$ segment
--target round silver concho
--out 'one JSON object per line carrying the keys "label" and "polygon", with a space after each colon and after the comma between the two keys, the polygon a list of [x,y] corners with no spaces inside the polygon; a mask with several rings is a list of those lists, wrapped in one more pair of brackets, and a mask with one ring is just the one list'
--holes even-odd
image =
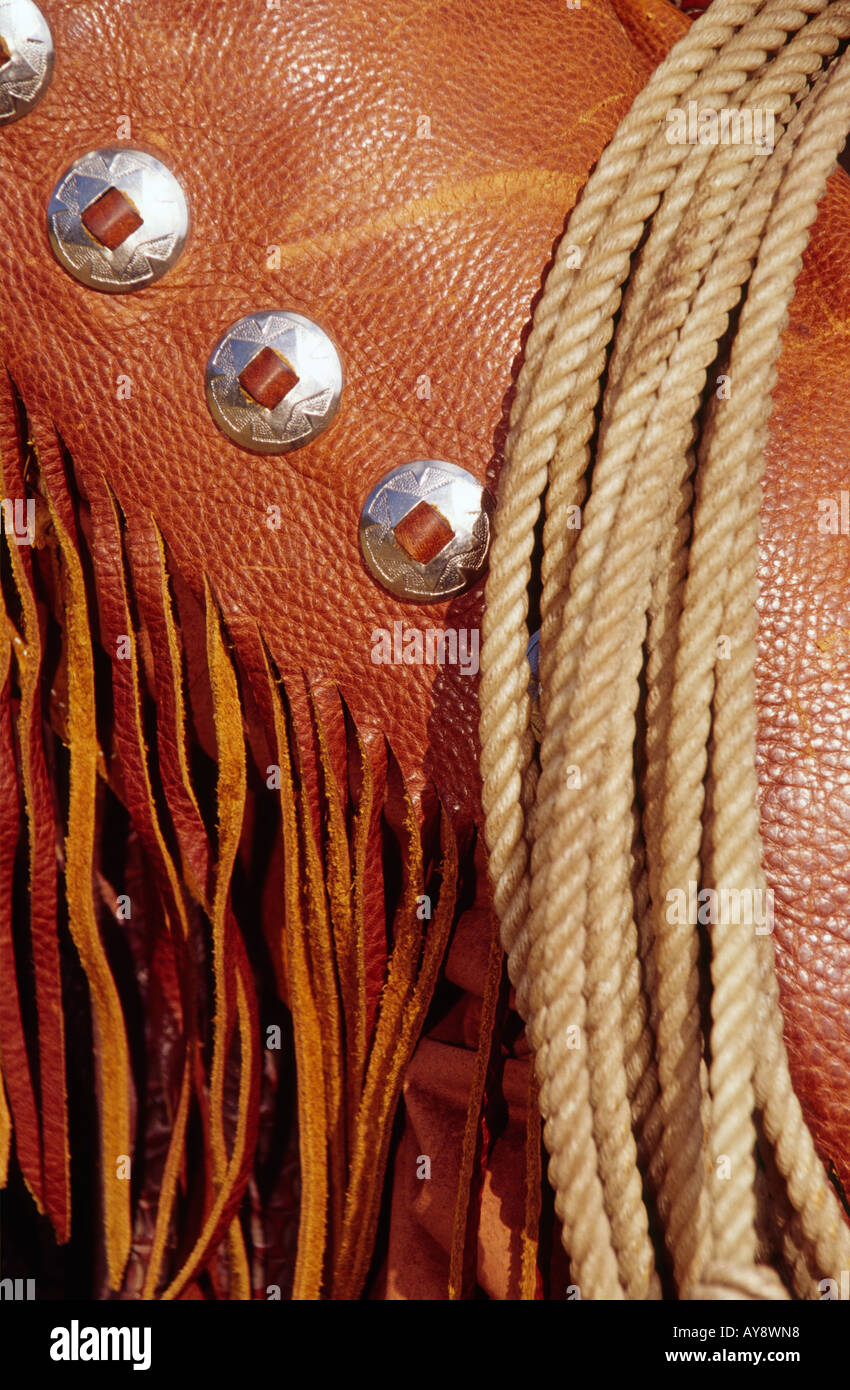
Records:
{"label": "round silver concho", "polygon": [[247,450],[262,454],[281,454],[307,445],[328,427],[337,410],[343,387],[343,371],[339,351],[330,336],[312,320],[290,310],[273,310],[251,314],[233,324],[216,343],[206,369],[206,399],[214,421],[229,438]]}
{"label": "round silver concho", "polygon": [[188,235],[189,217],[185,194],[175,175],[153,154],[125,146],[114,146],[93,151],[77,159],[59,179],[48,206],[48,232],[52,248],[60,264],[82,284],[101,291],[119,293],[135,291],[160,279],[178,260]]}
{"label": "round silver concho", "polygon": [[454,464],[436,460],[416,460],[389,471],[371,491],[362,510],[359,532],[361,549],[367,569],[381,585],[396,597],[417,602],[441,602],[468,589],[483,574],[489,549],[494,505],[491,494],[467,471]]}
{"label": "round silver concho", "polygon": [[54,58],[54,48],[50,29],[44,16],[32,0],[0,0],[0,125],[14,122],[29,113],[43,95],[51,80]]}

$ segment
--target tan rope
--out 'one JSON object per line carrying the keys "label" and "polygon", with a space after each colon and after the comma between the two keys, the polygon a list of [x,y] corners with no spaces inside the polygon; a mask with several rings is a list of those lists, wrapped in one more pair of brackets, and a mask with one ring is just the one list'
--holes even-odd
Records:
{"label": "tan rope", "polygon": [[[735,922],[725,904],[735,892],[764,903],[755,764],[755,596],[762,461],[781,332],[818,200],[850,125],[850,59],[834,56],[850,35],[850,3],[808,0],[804,8],[717,0],[651,78],[602,157],[572,217],[536,312],[515,399],[497,512],[483,627],[481,713],[483,795],[494,898],[518,1002],[535,1052],[550,1176],[576,1283],[586,1299],[660,1296],[645,1192],[655,1200],[680,1297],[773,1298],[789,1296],[763,1251],[783,1251],[785,1272],[800,1297],[850,1262],[850,1236],[792,1093],[769,936]],[[767,157],[751,145],[670,144],[666,114],[687,101],[764,109],[775,115],[776,147]],[[535,761],[525,652],[533,535],[544,491],[540,661],[542,737]],[[710,889],[721,909],[710,918],[711,1046],[700,1011],[700,934],[669,905],[693,900],[691,884]],[[766,1240],[755,1158],[757,1110],[776,1174],[775,1236]],[[726,368],[717,349],[745,292]],[[732,382],[730,399],[713,396],[710,368]],[[637,723],[641,678],[647,691],[643,723]],[[599,422],[600,381],[608,370]]]}

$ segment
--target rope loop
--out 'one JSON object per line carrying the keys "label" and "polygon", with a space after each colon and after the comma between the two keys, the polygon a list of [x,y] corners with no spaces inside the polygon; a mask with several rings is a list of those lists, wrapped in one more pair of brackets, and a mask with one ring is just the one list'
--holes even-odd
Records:
{"label": "rope loop", "polygon": [[737,1266],[714,1263],[705,1270],[702,1279],[687,1295],[688,1301],[739,1301],[743,1300],[788,1301],[789,1294],[773,1267],[762,1265]]}
{"label": "rope loop", "polygon": [[[810,1297],[820,1271],[850,1267],[850,1233],[791,1089],[771,941],[735,913],[743,901],[752,924],[766,903],[757,800],[755,686],[758,531],[765,444],[782,333],[817,205],[850,126],[850,2],[809,0],[802,10],[774,0],[716,0],[654,73],[603,154],[571,217],[537,308],[515,397],[495,520],[483,626],[480,736],[485,830],[493,889],[509,971],[535,1052],[551,1179],[575,1281],[586,1298],[659,1298],[668,1263],[680,1297],[758,1298]],[[671,141],[669,113],[688,104],[751,113],[751,138],[705,144]],[[536,525],[544,498],[538,714],[529,698],[528,599]],[[778,1195],[768,1231],[769,1265],[758,1193],[757,1132],[770,1148]],[[694,907],[709,894],[709,951]],[[701,1004],[707,990],[712,1003],[709,1027]]]}

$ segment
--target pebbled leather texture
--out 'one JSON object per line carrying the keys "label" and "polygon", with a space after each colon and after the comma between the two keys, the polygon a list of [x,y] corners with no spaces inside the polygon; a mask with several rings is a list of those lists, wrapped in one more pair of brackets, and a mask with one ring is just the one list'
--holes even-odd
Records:
{"label": "pebbled leather texture", "polygon": [[[0,213],[4,358],[30,409],[54,420],[82,475],[104,471],[135,533],[153,512],[177,568],[196,592],[207,573],[234,635],[260,622],[282,670],[339,681],[361,726],[387,738],[414,784],[433,777],[450,807],[471,806],[475,784],[475,683],[450,668],[375,666],[371,630],[400,619],[413,626],[473,626],[478,620],[481,589],[449,605],[403,605],[378,588],[363,568],[356,539],[360,509],[368,489],[390,468],[414,458],[445,458],[493,481],[497,470],[512,373],[543,266],[585,176],[647,70],[607,8],[593,5],[566,15],[560,3],[497,4],[487,9],[486,82],[482,81],[482,28],[467,5],[445,6],[439,25],[421,4],[299,4],[267,9],[259,0],[225,6],[128,0],[45,5],[58,52],[56,76],[37,117],[3,131],[3,180],[17,191]],[[47,250],[44,209],[56,178],[77,154],[113,142],[126,116],[133,141],[157,150],[185,184],[192,211],[192,236],[180,262],[160,283],[134,295],[99,295],[70,280]],[[205,406],[203,384],[208,353],[224,329],[247,312],[289,306],[328,325],[340,346],[347,375],[343,407],[330,430],[308,448],[271,460],[241,451],[218,432]],[[118,375],[130,377],[131,397],[118,400]],[[280,530],[268,526],[272,507],[281,508]]]}
{"label": "pebbled leather texture", "polygon": [[[479,626],[483,585],[448,605],[404,605],[379,589],[362,567],[356,533],[363,498],[384,472],[411,458],[449,459],[495,486],[525,331],[556,240],[590,170],[648,74],[688,23],[662,0],[586,0],[574,11],[558,0],[491,0],[485,11],[459,0],[434,7],[423,0],[210,4],[194,0],[42,0],[58,50],[54,82],[35,113],[0,134],[0,209],[0,354],[42,439],[55,426],[73,458],[81,492],[94,496],[105,478],[123,512],[143,635],[140,657],[160,704],[171,688],[155,526],[161,531],[180,605],[191,700],[204,642],[203,583],[208,579],[252,687],[265,684],[258,626],[285,681],[308,680],[327,718],[333,758],[344,757],[338,687],[376,765],[391,751],[417,797],[433,784],[459,826],[479,821],[475,682],[456,669],[372,664],[375,627]],[[793,1074],[821,1154],[850,1183],[850,941],[847,845],[850,816],[850,622],[847,615],[850,541],[818,533],[818,500],[849,488],[850,181],[834,176],[805,257],[779,371],[768,455],[763,534],[759,709],[766,876],[777,892],[776,941]],[[182,180],[191,205],[192,231],[184,256],[162,281],[132,296],[99,295],[70,280],[49,253],[44,214],[55,179],[78,154],[125,138],[160,155]],[[333,427],[307,448],[276,459],[244,453],[218,432],[204,404],[204,364],[221,331],[247,312],[290,307],[326,325],[341,348],[347,379]],[[470,1048],[469,1023],[458,1014],[458,1031],[422,1041],[408,1076],[408,1146],[429,1130],[443,1075],[450,1108],[459,1105],[470,1057],[441,1060],[445,1047]],[[411,1283],[398,1273],[420,1217],[396,1200],[385,1297],[411,1297]],[[492,1297],[513,1296],[507,1272],[484,1251],[478,1276]],[[179,778],[165,753],[162,777],[190,841],[197,809],[179,801]],[[509,1147],[524,1108],[511,1056]],[[431,1214],[420,1223],[432,1245],[446,1246],[446,1221]],[[196,700],[192,717],[210,748],[209,713]],[[465,971],[463,989],[483,995],[483,970],[477,982]],[[386,960],[375,946],[371,977],[380,980]]]}

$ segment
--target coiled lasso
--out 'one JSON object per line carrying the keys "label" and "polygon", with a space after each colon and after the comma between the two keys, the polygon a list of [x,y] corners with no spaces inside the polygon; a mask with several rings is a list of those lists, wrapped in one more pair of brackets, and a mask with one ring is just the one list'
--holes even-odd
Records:
{"label": "coiled lasso", "polygon": [[[535,1053],[550,1177],[575,1280],[584,1299],[659,1298],[662,1286],[646,1208],[649,1199],[663,1228],[678,1298],[789,1298],[776,1267],[787,1270],[794,1296],[818,1298],[818,1281],[850,1267],[850,1235],[791,1088],[770,936],[735,922],[724,908],[710,930],[711,1037],[699,1015],[700,943],[697,925],[668,921],[669,895],[693,883],[764,895],[755,765],[755,650],[759,506],[764,449],[782,330],[816,207],[850,126],[850,0],[748,3],[717,0],[652,76],[602,156],[568,225],[536,312],[515,397],[497,510],[483,625],[481,715],[483,793],[491,876],[511,976]],[[775,146],[669,143],[667,113],[691,101],[715,108],[732,105],[774,113]],[[535,529],[544,495],[540,660],[542,734],[538,761],[531,724],[527,618]],[[724,373],[735,386],[726,400],[706,390],[708,373],[739,305]],[[765,1165],[756,1168],[757,1131]]]}

